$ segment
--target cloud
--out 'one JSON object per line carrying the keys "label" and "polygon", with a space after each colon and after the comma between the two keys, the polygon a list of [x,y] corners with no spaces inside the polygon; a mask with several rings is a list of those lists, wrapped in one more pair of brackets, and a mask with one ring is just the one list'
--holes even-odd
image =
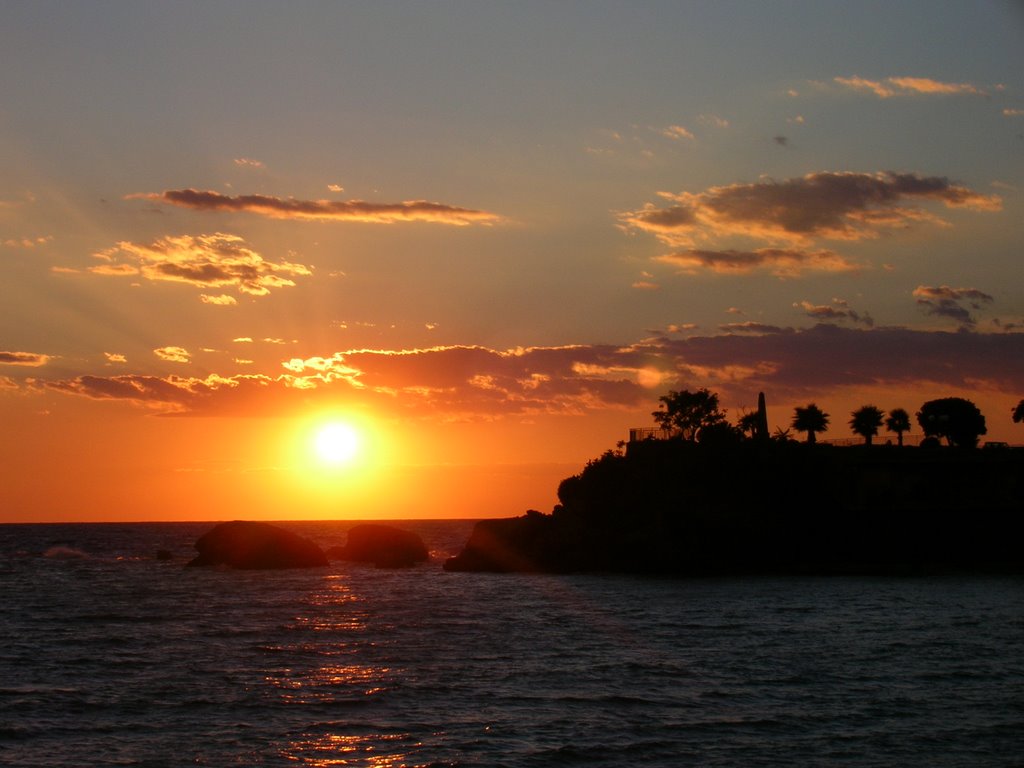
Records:
{"label": "cloud", "polygon": [[340,185],[336,184],[329,184],[327,188],[332,192],[339,193],[344,192],[344,188]]}
{"label": "cloud", "polygon": [[30,367],[40,367],[45,365],[53,358],[49,355],[37,353],[17,351],[0,351],[0,365],[12,365]]}
{"label": "cloud", "polygon": [[190,362],[191,356],[187,350],[181,347],[173,346],[168,346],[155,349],[153,351],[156,356],[165,361],[180,363],[186,363]]}
{"label": "cloud", "polygon": [[871,327],[875,324],[873,320],[867,313],[860,313],[851,308],[845,300],[833,297],[831,304],[823,305],[815,305],[807,301],[802,301],[792,306],[803,309],[807,316],[817,321],[849,321]]}
{"label": "cloud", "polygon": [[662,241],[674,245],[692,245],[697,241],[733,236],[741,236],[778,243],[805,244],[816,238],[839,240],[857,240],[876,237],[882,227],[906,226],[917,221],[941,221],[925,211],[901,205],[904,200],[940,202],[947,207],[993,211],[1002,208],[999,196],[982,195],[942,177],[925,177],[911,173],[880,172],[876,173],[818,172],[782,181],[766,180],[753,183],[714,187],[700,193],[659,193],[671,204],[662,208],[649,203],[639,210],[620,214],[620,220],[626,228],[652,233]]}
{"label": "cloud", "polygon": [[[295,286],[293,277],[312,275],[311,269],[305,265],[283,261],[275,263],[268,261],[246,245],[241,237],[222,233],[208,235],[167,236],[150,244],[123,241],[111,248],[93,255],[104,263],[88,269],[95,274],[111,276],[141,275],[152,281],[182,282],[203,288],[234,287],[238,292],[253,296],[262,296],[277,288]],[[227,304],[230,297],[205,295],[204,303]]]}
{"label": "cloud", "polygon": [[774,143],[779,146],[784,147],[788,147],[789,143],[788,137],[781,135],[776,135],[773,139]]}
{"label": "cloud", "polygon": [[127,359],[125,355],[117,353],[104,352],[104,355],[108,362],[113,363],[126,363]]}
{"label": "cloud", "polygon": [[1003,116],[1012,117],[1024,116],[1024,109],[1012,108],[1005,108],[1002,111]]}
{"label": "cloud", "polygon": [[260,195],[227,196],[214,191],[184,189],[152,194],[137,194],[128,197],[152,200],[195,210],[215,212],[246,212],[277,219],[328,221],[345,221],[388,224],[398,222],[420,221],[461,226],[476,224],[493,224],[502,221],[502,217],[489,212],[457,207],[440,203],[420,200],[395,203],[375,203],[357,200],[341,201],[317,200],[313,201]]}
{"label": "cloud", "polygon": [[691,132],[684,127],[679,125],[671,125],[665,128],[656,129],[661,135],[673,140],[678,140],[685,139],[692,140],[695,138],[692,132]]}
{"label": "cloud", "polygon": [[7,248],[18,249],[30,249],[42,246],[47,244],[53,240],[53,236],[46,236],[29,237],[15,238],[8,238],[0,241],[0,245]]}
{"label": "cloud", "polygon": [[761,323],[754,321],[743,321],[745,322],[729,323],[720,325],[719,329],[729,333],[775,334],[780,333],[789,333],[793,332],[793,328],[784,328],[779,326]]}
{"label": "cloud", "polygon": [[654,261],[671,265],[688,274],[694,274],[702,270],[727,274],[746,274],[758,270],[765,270],[778,277],[795,277],[809,271],[828,272],[845,272],[857,270],[859,266],[829,250],[807,251],[792,249],[765,248],[752,251],[727,250],[723,251],[690,250],[654,257]]}
{"label": "cloud", "polygon": [[265,164],[261,161],[243,157],[241,158],[235,158],[233,162],[236,166],[247,167],[257,169],[265,169]]}
{"label": "cloud", "polygon": [[742,322],[727,328],[725,334],[651,338],[629,345],[583,345],[495,350],[482,347],[446,346],[413,350],[349,350],[324,356],[289,360],[276,377],[259,374],[199,377],[126,375],[105,377],[86,376],[54,381],[34,380],[30,386],[96,399],[120,399],[167,414],[263,416],[296,413],[331,404],[382,409],[398,418],[440,420],[491,420],[505,417],[528,418],[541,414],[579,415],[601,410],[647,410],[660,389],[707,386],[734,402],[753,402],[759,390],[775,400],[825,397],[834,390],[880,386],[914,387],[932,385],[955,389],[984,389],[1018,396],[1024,389],[1024,333],[939,332],[891,328],[849,328],[825,323],[802,330]]}
{"label": "cloud", "polygon": [[698,120],[701,124],[723,129],[728,128],[730,124],[729,121],[713,114],[702,114],[698,116]]}
{"label": "cloud", "polygon": [[971,310],[981,310],[983,305],[995,301],[992,296],[974,288],[953,288],[946,286],[919,286],[912,292],[919,306],[928,314],[951,318],[968,328],[976,325],[976,320]]}
{"label": "cloud", "polygon": [[215,295],[201,294],[200,299],[203,303],[221,306],[230,306],[237,305],[237,300],[232,296],[224,294],[213,296]]}
{"label": "cloud", "polygon": [[946,83],[929,78],[913,77],[889,77],[881,81],[868,80],[859,76],[835,77],[834,82],[853,90],[870,92],[881,98],[888,98],[918,94],[931,95],[953,95],[958,94],[985,95],[987,91],[969,83]]}

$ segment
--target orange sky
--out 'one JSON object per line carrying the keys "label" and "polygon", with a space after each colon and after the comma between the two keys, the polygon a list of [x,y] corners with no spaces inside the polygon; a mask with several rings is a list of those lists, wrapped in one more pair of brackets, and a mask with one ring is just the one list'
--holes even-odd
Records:
{"label": "orange sky", "polygon": [[[885,7],[885,25],[868,5],[807,2],[681,4],[425,4],[266,6],[243,19],[232,3],[181,11],[170,4],[6,4],[0,18],[0,97],[0,521],[461,517],[485,517],[551,509],[558,482],[643,425],[669,389],[709,387],[734,419],[767,393],[771,426],[789,426],[793,407],[813,401],[833,416],[826,438],[849,437],[849,412],[864,404],[915,411],[929,398],[971,398],[988,418],[988,439],[1024,443],[1009,411],[1024,395],[1024,288],[1019,265],[1024,216],[1024,13],[1010,3],[936,4],[916,1]],[[353,424],[361,446],[349,463],[330,466],[310,451],[316,428],[332,418]]]}

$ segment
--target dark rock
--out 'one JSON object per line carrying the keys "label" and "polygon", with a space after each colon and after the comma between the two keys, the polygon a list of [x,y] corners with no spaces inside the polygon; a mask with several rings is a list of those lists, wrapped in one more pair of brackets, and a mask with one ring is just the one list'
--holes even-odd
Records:
{"label": "dark rock", "polygon": [[551,527],[551,518],[532,510],[522,517],[480,520],[474,527],[469,540],[461,553],[445,561],[443,568],[447,571],[524,572],[538,572],[552,569],[545,554],[550,548],[548,538]]}
{"label": "dark rock", "polygon": [[429,553],[422,539],[414,533],[382,524],[359,524],[349,530],[346,545],[342,547],[332,547],[326,551],[329,558],[349,561],[374,563],[378,567],[392,568],[407,567],[429,560]]}
{"label": "dark rock", "polygon": [[273,569],[323,566],[329,563],[323,551],[314,543],[292,532],[267,523],[243,521],[235,521],[220,524],[199,538],[195,545],[199,555],[187,564],[191,566],[225,565],[240,569]]}

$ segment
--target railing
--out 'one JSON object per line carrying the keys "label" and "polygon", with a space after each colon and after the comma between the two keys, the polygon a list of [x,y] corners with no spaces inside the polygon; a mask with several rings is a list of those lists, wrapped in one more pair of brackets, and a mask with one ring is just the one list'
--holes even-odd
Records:
{"label": "railing", "polygon": [[[818,439],[819,443],[836,446],[849,446],[864,445],[865,441],[863,437],[851,437],[849,438],[840,438]],[[872,445],[898,444],[897,437],[892,433],[876,435],[873,439]],[[903,433],[903,446],[917,446],[925,437],[925,435],[917,434]]]}
{"label": "railing", "polygon": [[629,431],[629,442],[637,442],[650,439],[659,440],[666,440],[671,438],[677,434],[675,431],[662,428],[631,428]]}
{"label": "railing", "polygon": [[[646,440],[667,440],[678,435],[677,431],[660,428],[629,428],[629,442],[638,442]],[[864,445],[864,437],[850,437],[848,438],[819,438],[817,443],[836,446],[847,446]],[[903,433],[903,446],[918,446],[925,436],[921,434]],[[873,440],[873,445],[897,444],[897,437],[891,433],[876,436]],[[800,441],[805,438],[801,435],[794,435],[792,439]]]}

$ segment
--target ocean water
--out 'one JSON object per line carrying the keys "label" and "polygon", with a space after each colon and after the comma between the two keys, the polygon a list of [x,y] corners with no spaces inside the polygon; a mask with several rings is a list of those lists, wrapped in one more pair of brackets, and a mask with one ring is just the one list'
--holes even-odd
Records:
{"label": "ocean water", "polygon": [[[463,520],[399,524],[424,536],[435,558],[426,566],[394,571],[343,563],[312,570],[260,572],[183,568],[196,538],[213,524],[0,525],[0,766],[510,766],[1024,766],[1024,576],[961,575],[930,578],[856,578],[662,579],[604,575],[556,576],[444,573],[439,564],[465,542],[472,524]],[[325,546],[343,543],[349,522],[285,524]],[[170,562],[155,559],[161,547],[175,554]]]}

